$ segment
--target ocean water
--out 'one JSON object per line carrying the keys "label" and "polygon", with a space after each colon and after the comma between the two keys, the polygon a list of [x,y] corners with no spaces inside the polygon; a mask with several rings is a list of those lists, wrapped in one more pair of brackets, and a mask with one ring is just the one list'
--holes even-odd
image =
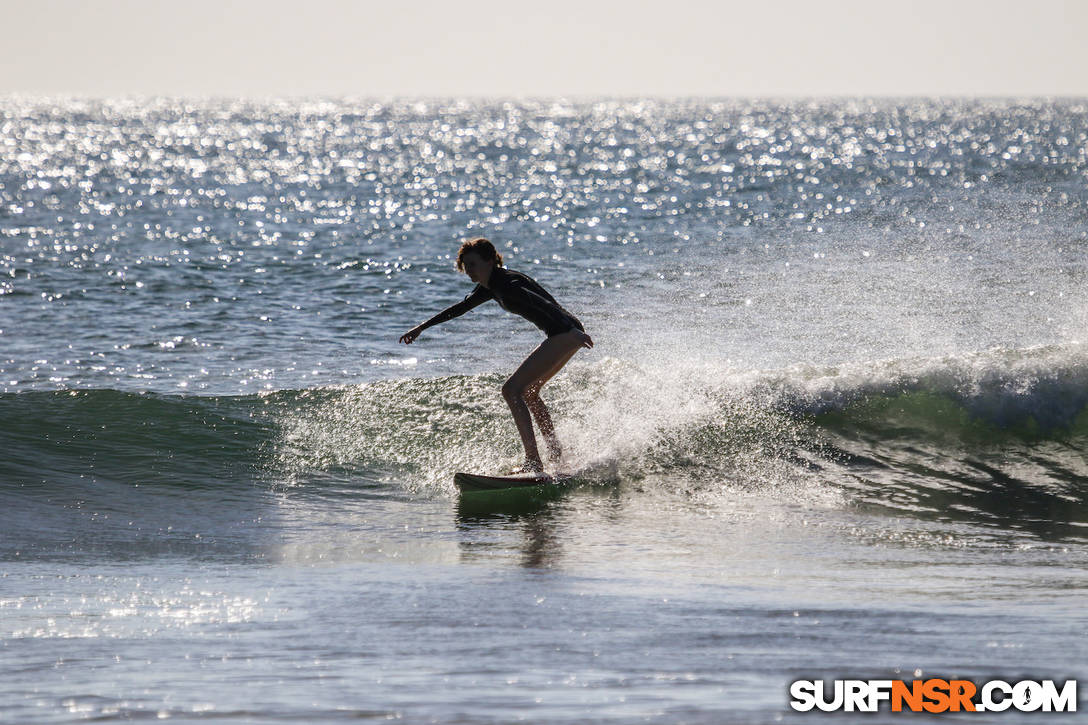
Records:
{"label": "ocean water", "polygon": [[[4,97],[0,110],[0,721],[34,723],[151,719],[274,722],[389,720],[448,723],[767,723],[821,719],[789,709],[793,679],[1072,679],[1088,677],[1088,108],[1086,100],[523,100],[105,100]],[[579,483],[541,502],[467,502],[452,487],[455,470],[496,471],[519,461],[520,444],[498,388],[542,336],[528,323],[489,304],[400,346],[397,337],[472,289],[452,265],[460,238],[491,237],[511,268],[531,274],[583,321],[594,340],[544,390]],[[887,713],[826,715],[835,722],[897,722]],[[1038,722],[1042,716],[1008,712],[971,722]]]}

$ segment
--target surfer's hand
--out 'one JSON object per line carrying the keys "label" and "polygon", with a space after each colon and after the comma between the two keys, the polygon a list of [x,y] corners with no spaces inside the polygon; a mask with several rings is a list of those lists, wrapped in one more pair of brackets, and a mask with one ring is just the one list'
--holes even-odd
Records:
{"label": "surfer's hand", "polygon": [[406,333],[399,338],[399,342],[406,344],[411,344],[419,335],[423,331],[418,327],[416,327]]}
{"label": "surfer's hand", "polygon": [[589,349],[593,347],[594,343],[592,339],[587,333],[581,332],[581,343],[582,347]]}

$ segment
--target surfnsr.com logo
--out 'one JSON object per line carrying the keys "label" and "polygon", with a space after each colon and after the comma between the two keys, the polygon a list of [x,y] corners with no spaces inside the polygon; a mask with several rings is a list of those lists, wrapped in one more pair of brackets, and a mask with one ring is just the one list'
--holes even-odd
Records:
{"label": "surfnsr.com logo", "polygon": [[822,711],[877,712],[885,703],[892,712],[999,712],[1011,709],[1023,712],[1075,712],[1077,708],[1077,680],[1067,680],[1060,687],[1052,680],[1008,682],[1000,680],[991,680],[979,686],[969,680],[949,680],[932,678],[924,680],[836,680],[829,682],[818,680],[797,680],[790,685],[791,707],[797,711],[809,711],[815,708]]}

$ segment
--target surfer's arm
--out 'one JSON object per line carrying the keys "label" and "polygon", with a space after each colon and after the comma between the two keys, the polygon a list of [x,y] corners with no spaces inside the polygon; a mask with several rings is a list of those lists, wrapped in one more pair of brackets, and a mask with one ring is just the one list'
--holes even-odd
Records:
{"label": "surfer's arm", "polygon": [[416,339],[423,330],[442,323],[460,316],[493,297],[483,286],[478,286],[475,290],[463,300],[450,306],[406,333],[399,338],[401,343],[410,344]]}

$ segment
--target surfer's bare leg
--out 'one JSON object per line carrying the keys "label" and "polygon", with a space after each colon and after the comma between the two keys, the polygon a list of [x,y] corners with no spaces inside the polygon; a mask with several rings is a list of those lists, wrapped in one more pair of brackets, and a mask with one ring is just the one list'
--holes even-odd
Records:
{"label": "surfer's bare leg", "polygon": [[548,451],[549,458],[556,460],[561,456],[561,450],[554,429],[554,425],[547,407],[539,396],[539,388],[532,388],[526,392],[525,399],[532,417],[545,440]]}
{"label": "surfer's bare leg", "polygon": [[525,398],[528,407],[545,441],[550,459],[554,462],[558,462],[562,455],[562,449],[556,436],[553,422],[549,410],[540,396],[540,390],[570,359],[579,348],[575,347],[561,357],[549,372],[540,380],[526,391]]}
{"label": "surfer's bare leg", "polygon": [[573,355],[583,344],[583,335],[572,331],[547,338],[530,354],[503,386],[502,393],[510,408],[525,450],[527,466],[542,468],[542,464],[533,429],[531,414],[536,419],[552,451],[558,448],[550,415],[539,396],[539,390]]}

